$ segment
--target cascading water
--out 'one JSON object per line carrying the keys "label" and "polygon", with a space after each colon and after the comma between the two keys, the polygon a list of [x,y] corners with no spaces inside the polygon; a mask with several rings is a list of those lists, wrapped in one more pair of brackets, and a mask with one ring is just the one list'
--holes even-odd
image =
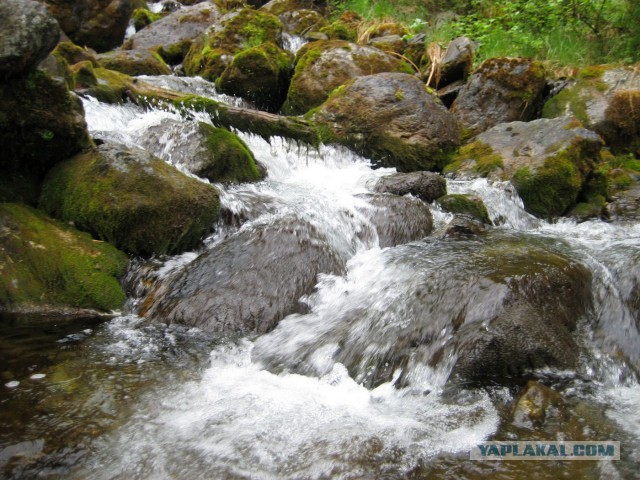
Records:
{"label": "cascading water", "polygon": [[[452,240],[437,236],[380,249],[380,228],[367,213],[373,206],[365,200],[376,180],[393,170],[372,170],[368,161],[343,149],[324,146],[316,150],[275,138],[269,143],[254,135],[240,134],[269,173],[263,182],[231,186],[219,185],[222,206],[236,221],[218,226],[215,234],[205,241],[205,250],[215,249],[222,241],[254,226],[292,215],[316,227],[344,264],[344,273],[320,274],[315,291],[303,299],[308,310],[290,315],[264,335],[211,335],[192,328],[151,324],[133,314],[64,334],[61,345],[73,347],[73,354],[56,363],[39,382],[26,380],[14,387],[6,406],[22,400],[42,412],[3,443],[14,447],[0,451],[0,465],[21,447],[32,460],[5,466],[10,478],[42,471],[68,478],[436,478],[467,478],[496,470],[504,478],[557,478],[560,471],[555,462],[514,462],[522,465],[482,465],[467,461],[469,448],[493,435],[529,435],[506,425],[516,389],[500,386],[447,392],[447,382],[460,368],[466,338],[452,319],[462,316],[481,330],[493,328],[486,320],[499,316],[518,274],[499,264],[503,255],[548,263],[560,273],[588,279],[587,305],[576,326],[580,358],[574,370],[533,369],[532,376],[549,379],[577,412],[581,433],[591,438],[620,440],[626,448],[620,465],[593,464],[574,471],[587,478],[631,478],[640,456],[637,368],[640,364],[638,325],[638,290],[640,283],[640,224],[572,221],[549,223],[528,215],[511,187],[481,180],[448,182],[448,193],[474,193],[482,198],[496,227],[478,238]],[[187,140],[166,126],[166,120],[185,122],[177,112],[142,109],[133,105],[115,106],[84,99],[87,121],[94,138],[147,148],[180,168],[182,164],[174,146]],[[147,77],[154,84],[227,101],[200,79]],[[198,251],[155,262],[154,278],[165,278],[197,259]],[[453,217],[432,206],[437,231]],[[188,121],[212,122],[207,116],[193,112]],[[540,291],[553,298],[553,293],[543,285]],[[64,440],[51,438],[71,431]],[[15,447],[27,438],[32,444]]]}

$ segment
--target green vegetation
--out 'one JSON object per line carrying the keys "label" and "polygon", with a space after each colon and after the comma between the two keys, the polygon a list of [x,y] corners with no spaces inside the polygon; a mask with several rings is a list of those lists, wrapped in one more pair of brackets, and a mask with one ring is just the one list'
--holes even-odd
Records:
{"label": "green vegetation", "polygon": [[[560,66],[574,66],[610,62],[632,63],[640,60],[640,3],[636,0],[506,0],[500,3],[489,0],[427,0],[419,2],[414,0],[334,0],[329,2],[331,14],[336,18],[347,11],[352,11],[369,20],[393,18],[406,23],[412,33],[427,32],[426,45],[433,41],[445,43],[458,36],[468,36],[479,44],[477,63],[492,57],[515,56],[533,57]],[[446,15],[436,15],[441,12],[452,12]]]}

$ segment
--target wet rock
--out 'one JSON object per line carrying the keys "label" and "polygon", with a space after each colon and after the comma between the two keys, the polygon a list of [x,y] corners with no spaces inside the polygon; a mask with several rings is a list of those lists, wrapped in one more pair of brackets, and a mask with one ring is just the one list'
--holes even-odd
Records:
{"label": "wet rock", "polygon": [[426,92],[423,83],[414,76],[402,73],[382,73],[357,78],[334,94],[310,117],[323,127],[324,141],[343,144],[372,159],[377,165],[396,168],[400,172],[432,170],[441,170],[452,152],[459,144],[459,129],[455,117],[432,95]]}
{"label": "wet rock", "polygon": [[82,62],[87,61],[91,62],[94,67],[99,67],[98,58],[96,52],[88,48],[79,46],[69,41],[60,41],[52,52],[54,56],[63,60],[70,66]]}
{"label": "wet rock", "polygon": [[43,209],[55,217],[65,221],[73,221],[77,228],[90,232],[96,238],[107,241],[129,253],[146,256],[175,253],[194,248],[202,237],[209,232],[218,214],[219,205],[218,192],[209,185],[187,176],[160,159],[142,150],[115,144],[103,144],[96,149],[76,156],[57,165],[48,175],[43,185],[40,203]]}
{"label": "wet rock", "polygon": [[444,54],[437,83],[439,89],[460,80],[466,80],[472,69],[474,58],[475,45],[468,37],[458,37],[450,42]]}
{"label": "wet rock", "polygon": [[429,203],[446,194],[446,180],[439,174],[432,172],[413,172],[411,173],[398,173],[385,176],[379,179],[374,187],[374,191],[381,193],[390,193],[396,195],[402,195],[411,194],[420,199]]}
{"label": "wet rock", "polygon": [[[31,184],[30,190],[37,191],[37,186],[44,175],[53,165],[90,146],[91,140],[87,131],[82,104],[76,95],[69,92],[63,82],[54,80],[41,71],[36,70],[21,78],[16,77],[0,83],[0,143],[2,147],[0,158],[0,169],[4,182],[0,181],[0,198],[4,201],[33,201],[14,189]],[[26,180],[26,184],[19,179]]]}
{"label": "wet rock", "polygon": [[133,11],[131,19],[135,28],[136,32],[141,30],[145,27],[158,20],[159,20],[165,16],[163,13],[154,13],[150,11],[146,8],[138,8]]}
{"label": "wet rock", "polygon": [[461,122],[464,130],[464,136],[468,138],[500,123],[518,121],[528,121],[533,119],[539,107],[546,81],[544,69],[540,63],[528,59],[516,58],[497,58],[487,60],[475,70],[453,104],[451,110]]}
{"label": "wet rock", "polygon": [[543,117],[552,118],[568,115],[575,116],[588,128],[592,129],[602,136],[608,145],[619,151],[631,151],[640,148],[640,131],[638,131],[640,102],[640,76],[638,72],[639,64],[616,68],[605,66],[586,67],[579,72],[576,78],[570,81],[569,85],[547,101],[542,110]]}
{"label": "wet rock", "polygon": [[279,321],[287,315],[301,310],[300,297],[310,292],[316,284],[318,273],[339,273],[343,266],[320,233],[313,226],[292,217],[284,217],[271,222],[242,228],[239,232],[198,257],[195,261],[174,275],[164,280],[143,302],[140,314],[155,321],[192,325],[207,331],[230,332],[266,332],[274,328]]}
{"label": "wet rock", "polygon": [[364,194],[359,196],[369,203],[371,207],[361,211],[368,217],[375,227],[378,235],[380,248],[390,247],[421,239],[429,235],[433,227],[433,220],[429,208],[422,202],[414,198],[391,195]]}
{"label": "wet rock", "polygon": [[40,211],[19,204],[3,203],[0,207],[0,296],[0,311],[48,311],[66,309],[90,309],[108,311],[122,308],[126,297],[117,279],[125,273],[128,261],[127,256],[110,245],[102,242],[96,242],[88,235],[50,218]]}
{"label": "wet rock", "polygon": [[558,413],[558,409],[563,407],[562,398],[559,393],[531,379],[520,393],[514,405],[512,417],[512,422],[515,426],[529,429],[533,429],[542,425],[547,417]]}
{"label": "wet rock", "polygon": [[611,201],[607,206],[607,213],[614,219],[628,219],[633,220],[640,219],[640,183],[636,182],[626,190],[614,193],[611,200]]}
{"label": "wet rock", "polygon": [[291,77],[291,70],[293,58],[292,54],[281,49],[274,44],[270,42],[243,51],[235,56],[230,64],[224,71],[216,84],[220,92],[244,98],[255,105],[259,109],[271,112],[277,112],[284,102]]}
{"label": "wet rock", "polygon": [[492,224],[485,205],[481,198],[477,195],[461,194],[452,194],[443,196],[436,201],[444,211],[456,214],[468,215],[476,219],[485,224]]}
{"label": "wet rock", "polygon": [[2,18],[2,29],[0,33],[0,81],[10,76],[22,74],[32,68],[45,59],[57,43],[60,37],[60,30],[56,21],[39,2],[29,0],[3,0],[0,4],[0,18]]}
{"label": "wet rock", "polygon": [[87,46],[101,52],[110,50],[122,44],[133,8],[131,0],[44,0],[49,10],[58,21],[62,30],[76,45]]}
{"label": "wet rock", "polygon": [[141,75],[169,75],[171,71],[164,61],[157,53],[147,50],[119,50],[98,55],[97,59],[101,67],[134,76]]}
{"label": "wet rock", "polygon": [[457,214],[445,227],[443,237],[448,238],[459,239],[473,237],[482,234],[486,229],[485,223],[472,216],[463,214]]}
{"label": "wet rock", "polygon": [[217,128],[202,122],[187,122],[168,119],[164,119],[158,126],[150,129],[140,141],[147,151],[165,158],[172,163],[186,167],[190,172],[214,182],[233,183],[249,182],[259,180],[263,177],[252,153],[243,141],[236,134],[221,128]]}
{"label": "wet rock", "polygon": [[234,56],[244,51],[270,42],[278,47],[282,47],[282,39],[283,25],[276,16],[260,11],[246,8],[225,14],[207,34],[192,45],[184,61],[184,69],[186,74],[192,76],[199,76],[212,81],[216,80],[232,62]]}
{"label": "wet rock", "polygon": [[385,72],[395,72],[414,73],[409,64],[395,57],[372,47],[357,45],[344,41],[334,41],[311,42],[302,47],[296,56],[295,70],[283,109],[285,113],[294,115],[303,114],[326,101],[332,91],[349,81],[359,76]]}
{"label": "wet rock", "polygon": [[168,64],[176,64],[181,62],[189,50],[193,42],[207,31],[209,27],[219,21],[222,15],[217,6],[210,2],[203,2],[174,12],[142,29],[125,42],[122,48],[132,50],[156,50]]}
{"label": "wet rock", "polygon": [[566,117],[551,120],[543,119],[527,122],[513,122],[498,125],[477,136],[475,141],[463,147],[445,171],[458,173],[464,176],[484,176],[497,180],[511,180],[529,211],[540,216],[562,215],[578,202],[599,195],[606,195],[606,190],[591,182],[595,166],[599,162],[602,141],[597,134],[582,127],[579,121]]}

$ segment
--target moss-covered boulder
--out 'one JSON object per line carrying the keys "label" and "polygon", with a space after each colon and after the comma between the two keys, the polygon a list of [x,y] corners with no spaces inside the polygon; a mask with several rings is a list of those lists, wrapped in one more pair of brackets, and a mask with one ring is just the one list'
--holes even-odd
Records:
{"label": "moss-covered boulder", "polygon": [[103,311],[117,310],[124,305],[125,295],[117,279],[125,273],[128,262],[127,256],[107,243],[95,241],[88,234],[79,232],[65,224],[54,220],[39,211],[20,204],[0,203],[0,311],[27,311],[81,309],[91,309]]}
{"label": "moss-covered boulder", "polygon": [[0,4],[0,18],[2,18],[2,32],[0,36],[0,78],[21,74],[35,66],[46,57],[55,46],[60,37],[60,29],[56,21],[42,4],[31,0],[3,0]]}
{"label": "moss-covered boulder", "polygon": [[597,134],[582,127],[578,120],[567,117],[552,119],[541,119],[530,122],[513,122],[498,125],[477,136],[475,141],[462,148],[445,170],[467,176],[484,176],[497,180],[512,180],[528,211],[540,216],[554,216],[564,214],[579,201],[588,201],[598,195],[607,195],[606,183],[593,182],[597,174],[596,167],[600,161],[601,139]]}
{"label": "moss-covered boulder", "polygon": [[101,52],[110,50],[122,44],[134,6],[132,0],[44,0],[49,10],[58,21],[65,34],[76,44],[82,46],[87,46]]}
{"label": "moss-covered boulder", "polygon": [[[2,150],[0,157],[0,175],[8,179],[15,176],[32,179],[37,183],[54,164],[71,156],[92,144],[86,126],[82,104],[77,96],[69,92],[63,82],[54,80],[42,72],[36,70],[23,77],[9,79],[5,82],[0,82],[0,143]],[[16,201],[21,197],[12,197],[11,180],[4,184],[9,190],[0,193],[0,198],[5,201]]]}
{"label": "moss-covered boulder", "polygon": [[192,76],[196,75],[212,81],[218,78],[230,64],[236,54],[269,42],[281,47],[283,27],[282,23],[274,15],[246,8],[225,14],[206,36],[199,39],[190,49],[184,61],[184,69],[186,74]]}
{"label": "moss-covered boulder", "polygon": [[465,137],[470,137],[500,123],[516,121],[528,121],[533,119],[540,106],[546,81],[544,68],[540,63],[529,59],[519,58],[495,58],[483,62],[471,75],[467,83],[461,90],[452,106],[451,110],[458,118],[463,126]]}
{"label": "moss-covered boulder", "polygon": [[274,112],[278,111],[285,100],[291,76],[293,55],[281,49],[273,43],[270,42],[245,50],[234,57],[231,63],[224,71],[221,76],[215,83],[220,92],[244,98],[252,103],[259,109]]}
{"label": "moss-covered boulder", "polygon": [[81,47],[70,41],[60,41],[52,52],[52,54],[56,57],[65,61],[69,65],[73,65],[85,61],[90,61],[94,67],[98,67],[99,65],[96,52],[86,47]]}
{"label": "moss-covered boulder", "polygon": [[425,170],[440,171],[459,144],[459,128],[455,118],[437,99],[426,91],[423,83],[414,76],[402,73],[381,73],[379,74],[359,77],[336,92],[310,116],[318,125],[324,141],[342,144],[370,158],[379,166],[393,167],[402,172]]}
{"label": "moss-covered boulder", "polygon": [[456,214],[468,215],[486,224],[490,224],[492,223],[489,217],[488,212],[484,203],[480,197],[476,195],[462,194],[449,194],[438,199],[437,202],[444,211]]}
{"label": "moss-covered boulder", "polygon": [[261,7],[260,10],[278,17],[283,24],[286,32],[295,35],[299,35],[312,29],[317,30],[327,25],[326,21],[321,13],[322,7],[318,1],[310,0],[272,0]]}
{"label": "moss-covered boulder", "polygon": [[167,75],[171,73],[170,69],[159,54],[148,50],[118,50],[98,55],[97,59],[101,67],[134,76],[141,75]]}
{"label": "moss-covered boulder", "polygon": [[213,127],[209,124],[201,122],[189,122],[165,119],[155,128],[151,128],[146,136],[141,141],[146,150],[176,165],[184,167],[189,171],[212,182],[231,183],[250,182],[260,180],[263,176],[250,149],[238,136],[226,129]]}
{"label": "moss-covered boulder", "polygon": [[222,14],[219,8],[208,0],[176,11],[157,21],[152,23],[135,34],[124,43],[123,48],[131,50],[153,50],[160,54],[165,61],[170,64],[178,64],[183,60],[193,42],[202,35],[213,25],[220,20]]}
{"label": "moss-covered boulder", "polygon": [[300,49],[296,56],[295,65],[295,70],[283,109],[285,113],[292,115],[303,114],[323,103],[329,96],[332,91],[356,77],[384,72],[392,72],[413,73],[412,67],[403,60],[372,47],[353,44],[345,41],[319,41],[307,44]]}
{"label": "moss-covered boulder", "polygon": [[343,40],[355,43],[358,38],[358,28],[363,19],[356,13],[351,11],[347,11],[342,13],[338,19],[326,26],[320,29],[320,33],[325,34],[330,40]]}
{"label": "moss-covered boulder", "polygon": [[260,10],[277,16],[290,11],[308,9],[319,11],[322,11],[324,2],[321,0],[271,0],[260,7]]}
{"label": "moss-covered boulder", "polygon": [[104,144],[96,149],[79,155],[59,164],[50,172],[45,180],[40,201],[41,207],[53,216],[62,220],[74,222],[77,228],[90,232],[96,238],[107,241],[127,252],[138,255],[157,255],[181,252],[195,247],[203,236],[208,233],[217,217],[219,207],[218,192],[212,187],[182,173],[162,160],[140,149],[132,149],[118,144]]}
{"label": "moss-covered boulder", "polygon": [[542,111],[543,117],[550,118],[567,115],[575,116],[588,128],[592,129],[602,136],[608,145],[617,151],[638,151],[640,147],[640,82],[639,65],[616,68],[605,66],[592,66],[580,70],[567,86],[545,103]]}

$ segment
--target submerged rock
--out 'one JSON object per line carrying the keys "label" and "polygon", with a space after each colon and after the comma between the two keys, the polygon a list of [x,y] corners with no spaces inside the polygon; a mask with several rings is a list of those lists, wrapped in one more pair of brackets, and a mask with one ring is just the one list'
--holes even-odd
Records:
{"label": "submerged rock", "polygon": [[559,412],[563,405],[562,398],[560,394],[550,388],[531,379],[520,393],[514,405],[512,423],[518,427],[530,429],[541,426],[549,416]]}
{"label": "submerged rock", "polygon": [[146,256],[175,253],[194,248],[203,236],[208,233],[217,217],[219,207],[218,192],[209,185],[187,176],[165,162],[143,150],[130,148],[115,144],[104,144],[96,149],[79,155],[57,165],[48,175],[44,183],[40,202],[42,207],[56,218],[74,222],[77,228],[90,232],[97,238],[107,241],[129,253]]}
{"label": "submerged rock", "polygon": [[357,78],[335,93],[314,112],[311,118],[322,126],[321,133],[325,142],[340,143],[370,158],[379,166],[394,167],[401,172],[428,170],[441,170],[452,152],[459,144],[459,128],[455,118],[434,96],[427,93],[422,82],[412,75],[401,73],[381,73]]}
{"label": "submerged rock", "polygon": [[60,37],[60,29],[56,21],[47,11],[45,7],[36,1],[28,0],[3,0],[0,4],[0,18],[2,18],[2,29],[0,33],[0,81],[9,76],[21,74],[30,69],[46,58],[57,43]]}
{"label": "submerged rock", "polygon": [[466,84],[461,90],[452,106],[451,110],[461,122],[466,138],[470,137],[500,123],[507,122],[532,120],[540,104],[546,82],[544,69],[540,63],[529,59],[517,58],[497,58],[487,60],[474,71]]}
{"label": "submerged rock", "polygon": [[125,42],[122,48],[130,50],[153,50],[160,54],[165,61],[171,64],[176,64],[181,62],[189,50],[193,42],[207,31],[209,27],[219,21],[222,15],[217,6],[209,1],[205,1],[176,11],[140,30]]}
{"label": "submerged rock", "polygon": [[338,40],[328,41],[312,42],[302,47],[296,55],[295,70],[283,109],[285,113],[293,115],[303,114],[320,105],[327,99],[332,91],[356,77],[383,72],[393,72],[414,73],[409,64],[393,56],[374,48]]}
{"label": "submerged rock", "polygon": [[192,325],[207,331],[230,332],[268,332],[285,316],[303,309],[299,301],[300,297],[310,292],[316,284],[318,273],[339,273],[344,266],[315,227],[292,217],[284,217],[268,223],[244,227],[236,234],[201,255],[193,262],[175,274],[161,281],[159,285],[143,302],[139,314],[159,322]]}
{"label": "submerged rock", "polygon": [[49,311],[73,309],[89,309],[105,311],[117,310],[124,305],[125,294],[117,279],[125,273],[128,262],[127,256],[107,243],[94,241],[88,234],[79,232],[69,226],[48,217],[42,212],[20,204],[0,203],[0,311]]}
{"label": "submerged rock", "polygon": [[168,159],[171,163],[186,167],[190,172],[214,182],[237,183],[248,182],[260,180],[263,176],[252,153],[244,142],[236,134],[221,128],[217,128],[202,122],[196,123],[165,119],[156,127],[152,127],[140,141],[142,145],[150,152],[159,156],[164,156],[169,149],[171,153]]}
{"label": "submerged rock", "polygon": [[133,9],[133,3],[129,0],[44,0],[49,10],[58,21],[65,34],[75,43],[82,46],[87,46],[101,52],[110,50],[120,45],[124,38]]}
{"label": "submerged rock", "polygon": [[640,149],[640,92],[640,76],[638,72],[639,64],[616,68],[604,66],[595,66],[582,69],[575,79],[571,80],[567,86],[545,103],[542,113],[545,118],[553,118],[568,115],[575,116],[588,128],[593,129],[604,138],[608,146],[620,151],[636,151]]}
{"label": "submerged rock", "polygon": [[564,214],[579,201],[590,201],[596,195],[606,196],[606,186],[602,189],[597,182],[592,182],[595,168],[600,159],[602,141],[597,134],[582,127],[579,121],[568,117],[552,119],[543,119],[527,122],[513,122],[498,125],[477,136],[473,142],[460,149],[459,153],[445,170],[467,176],[485,176],[495,180],[512,180],[528,211],[540,216],[552,216]]}
{"label": "submerged rock", "polygon": [[407,243],[424,238],[431,233],[433,226],[433,221],[431,213],[428,207],[418,199],[394,195],[364,194],[359,196],[370,204],[372,208],[361,209],[362,213],[369,218],[376,229],[380,248],[385,248]]}
{"label": "submerged rock", "polygon": [[439,174],[432,172],[414,172],[410,173],[398,173],[385,176],[379,179],[374,187],[374,191],[381,193],[390,193],[396,195],[402,195],[411,194],[420,199],[429,203],[446,194],[446,181],[444,177]]}

